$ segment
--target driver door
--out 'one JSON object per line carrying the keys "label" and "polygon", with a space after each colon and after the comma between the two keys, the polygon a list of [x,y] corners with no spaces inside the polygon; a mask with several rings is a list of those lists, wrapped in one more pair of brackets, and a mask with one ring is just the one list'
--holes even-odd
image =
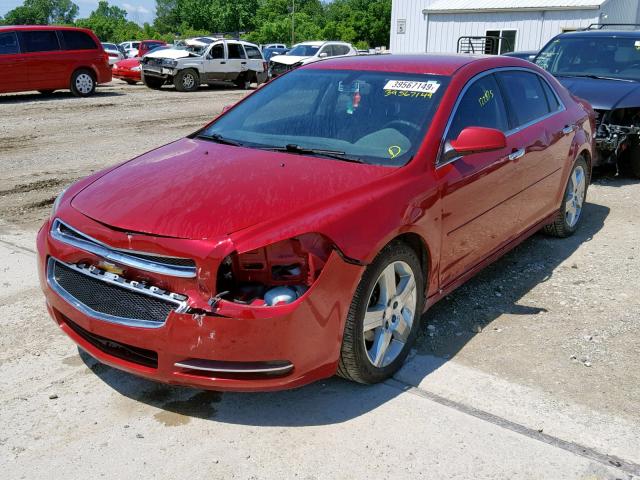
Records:
{"label": "driver door", "polygon": [[204,68],[204,75],[205,73],[204,83],[217,80],[225,80],[229,78],[229,69],[226,57],[225,46],[223,42],[218,42],[211,45],[205,57]]}
{"label": "driver door", "polygon": [[[507,136],[507,147],[501,150],[466,154],[462,156],[455,154],[441,154],[436,170],[442,187],[442,242],[440,272],[440,287],[445,287],[479,264],[499,247],[513,237],[513,232],[519,230],[516,226],[519,214],[519,207],[515,197],[522,188],[511,139]],[[496,129],[506,133],[509,129],[509,120],[501,92],[494,76],[490,73],[472,82],[462,94],[445,137],[446,143],[456,139],[462,130],[468,127],[483,127]]]}

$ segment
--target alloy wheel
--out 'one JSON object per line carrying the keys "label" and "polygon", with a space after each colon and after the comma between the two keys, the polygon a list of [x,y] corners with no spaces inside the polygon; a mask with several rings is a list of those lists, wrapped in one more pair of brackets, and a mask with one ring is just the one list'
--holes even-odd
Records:
{"label": "alloy wheel", "polygon": [[414,273],[409,265],[402,261],[397,261],[388,265],[381,273],[375,285],[368,301],[363,323],[363,337],[367,356],[372,365],[379,368],[385,367],[392,363],[402,352],[411,332],[416,310],[417,302],[416,281]]}
{"label": "alloy wheel", "polygon": [[585,197],[586,187],[586,177],[585,172],[582,166],[578,165],[572,173],[566,193],[565,204],[565,218],[568,226],[572,228],[577,224],[580,218]]}

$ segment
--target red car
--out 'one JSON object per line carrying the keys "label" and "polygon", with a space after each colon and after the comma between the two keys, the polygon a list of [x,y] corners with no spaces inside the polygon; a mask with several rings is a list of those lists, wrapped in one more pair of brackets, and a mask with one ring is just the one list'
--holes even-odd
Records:
{"label": "red car", "polygon": [[141,76],[141,66],[139,58],[130,58],[119,61],[112,66],[112,74],[113,78],[122,80],[131,85],[135,84],[142,81]]}
{"label": "red car", "polygon": [[84,97],[94,93],[97,84],[110,82],[112,78],[107,54],[94,33],[90,30],[71,27],[49,26],[0,26],[0,93],[37,90],[44,94],[49,94],[58,89],[70,89],[74,95]]}
{"label": "red car", "polygon": [[416,338],[422,313],[478,271],[540,229],[559,237],[569,236],[579,227],[591,170],[594,122],[592,109],[572,97],[553,77],[531,63],[507,57],[431,56],[358,56],[318,62],[285,74],[247,97],[196,133],[75,183],[59,196],[37,239],[41,283],[52,318],[73,341],[101,362],[157,381],[221,390],[255,391],[295,387],[336,374],[365,384],[385,380],[401,366]]}
{"label": "red car", "polygon": [[151,51],[159,47],[168,45],[165,41],[156,40],[142,40],[138,48],[136,57],[140,58]]}

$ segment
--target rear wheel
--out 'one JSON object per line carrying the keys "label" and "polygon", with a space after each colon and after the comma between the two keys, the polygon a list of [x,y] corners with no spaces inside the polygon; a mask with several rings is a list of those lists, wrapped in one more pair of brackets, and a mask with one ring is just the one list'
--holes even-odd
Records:
{"label": "rear wheel", "polygon": [[191,69],[187,69],[179,72],[174,78],[174,85],[177,90],[183,92],[190,92],[195,91],[199,88],[200,82],[199,75],[195,70]]}
{"label": "rear wheel", "polygon": [[350,380],[368,384],[380,382],[392,376],[402,365],[415,341],[419,328],[419,323],[424,301],[424,278],[418,256],[412,248],[401,242],[394,242],[383,249],[365,271],[355,293],[347,317],[342,344],[338,375]]}
{"label": "rear wheel", "polygon": [[251,78],[249,74],[245,73],[241,73],[233,82],[235,86],[244,90],[246,90],[250,89],[251,82]]}
{"label": "rear wheel", "polygon": [[544,232],[552,236],[563,238],[570,236],[576,231],[582,218],[583,207],[585,202],[588,185],[588,168],[586,160],[581,155],[575,163],[566,185],[564,197],[560,208],[557,213],[553,223],[544,227]]}
{"label": "rear wheel", "polygon": [[165,81],[164,79],[155,77],[147,76],[146,77],[143,73],[142,76],[142,80],[144,85],[151,89],[158,90],[164,85]]}
{"label": "rear wheel", "polygon": [[85,68],[74,72],[71,79],[70,89],[75,96],[82,97],[86,97],[95,93],[96,81],[93,73]]}

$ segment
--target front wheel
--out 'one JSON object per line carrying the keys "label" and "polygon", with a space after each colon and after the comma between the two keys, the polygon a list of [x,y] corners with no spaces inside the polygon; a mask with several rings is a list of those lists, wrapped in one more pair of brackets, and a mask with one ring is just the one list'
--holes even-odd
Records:
{"label": "front wheel", "polygon": [[424,302],[424,276],[418,256],[412,248],[401,242],[394,242],[383,249],[365,271],[354,295],[347,317],[342,343],[338,374],[347,379],[366,384],[376,383],[391,377],[402,365],[415,341],[419,328],[419,324]]}
{"label": "front wheel", "polygon": [[177,90],[183,92],[191,92],[195,91],[199,88],[200,82],[198,73],[194,70],[190,69],[179,71],[179,73],[174,77],[174,85]]}
{"label": "front wheel", "polygon": [[142,81],[144,85],[151,89],[158,90],[164,85],[165,81],[163,78],[159,78],[150,76],[145,76],[143,72],[142,77]]}
{"label": "front wheel", "polygon": [[583,208],[585,202],[589,179],[587,162],[581,155],[576,161],[570,175],[566,185],[565,192],[561,206],[556,215],[553,223],[544,227],[544,232],[552,236],[563,238],[573,235],[577,229],[582,218]]}
{"label": "front wheel", "polygon": [[95,92],[96,86],[96,81],[92,72],[86,69],[82,69],[77,71],[72,75],[70,89],[75,96],[80,97],[86,97],[91,95]]}

